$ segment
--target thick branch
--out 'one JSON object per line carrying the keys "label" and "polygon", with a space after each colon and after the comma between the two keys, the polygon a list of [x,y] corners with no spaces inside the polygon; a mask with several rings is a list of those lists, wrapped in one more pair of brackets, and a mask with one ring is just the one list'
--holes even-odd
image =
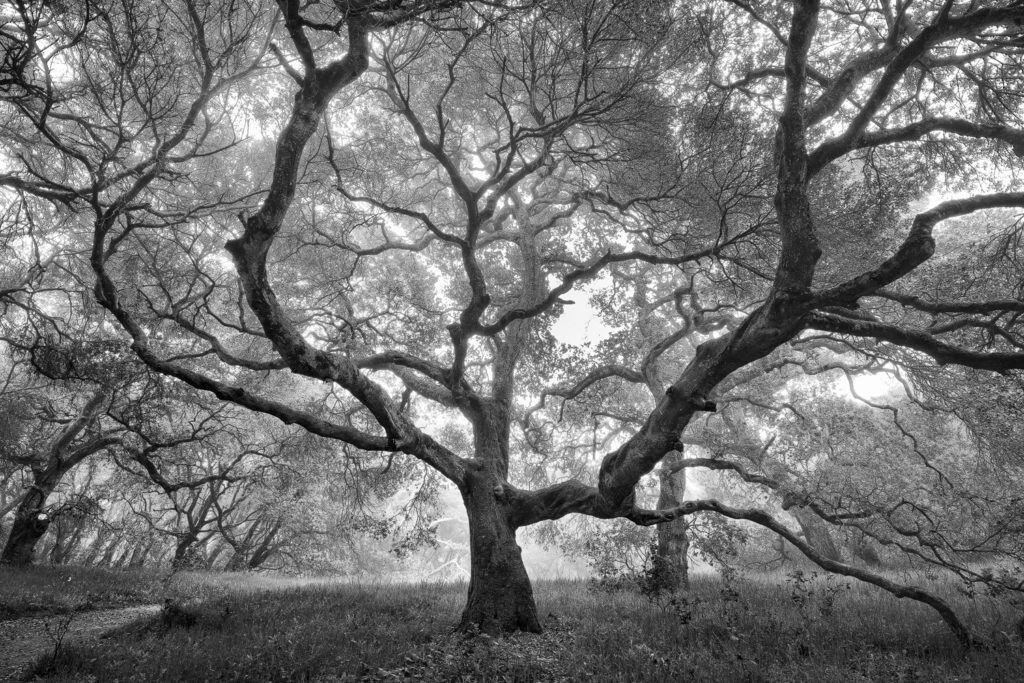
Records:
{"label": "thick branch", "polygon": [[99,390],[90,398],[79,416],[64,428],[54,441],[49,450],[49,459],[57,461],[61,460],[66,450],[77,436],[98,417],[104,404],[108,398],[103,391]]}
{"label": "thick branch", "polygon": [[778,167],[778,183],[774,201],[781,232],[781,254],[776,270],[774,289],[781,293],[800,296],[809,289],[817,262],[821,255],[813,225],[807,193],[807,178],[806,126],[804,118],[806,78],[808,54],[817,25],[819,6],[818,0],[801,0],[795,3],[785,61],[786,91],[776,139],[776,155]]}
{"label": "thick branch", "polygon": [[1024,193],[993,193],[944,202],[916,216],[907,237],[896,252],[876,268],[814,296],[814,306],[850,305],[858,299],[894,282],[907,274],[929,258],[934,253],[935,243],[932,234],[935,225],[952,217],[965,215],[984,209],[1016,207],[1024,207]]}
{"label": "thick branch", "polygon": [[1008,312],[1024,312],[1024,300],[1012,299],[967,302],[947,301],[928,301],[923,298],[886,289],[881,289],[874,292],[873,296],[889,299],[905,306],[924,312],[934,314],[982,314]]}
{"label": "thick branch", "polygon": [[979,352],[961,348],[942,342],[930,334],[917,330],[912,330],[885,323],[859,319],[853,319],[830,313],[815,312],[808,317],[808,328],[855,336],[873,338],[920,351],[930,356],[941,365],[952,363],[974,368],[999,372],[1005,372],[1016,369],[1024,369],[1024,352]]}
{"label": "thick branch", "polygon": [[868,132],[864,132],[843,142],[830,141],[822,144],[809,155],[808,172],[812,177],[829,163],[855,149],[870,148],[902,142],[914,141],[934,132],[943,132],[966,137],[997,140],[1009,143],[1018,156],[1024,155],[1024,130],[997,124],[972,122],[964,119],[946,118],[931,118],[898,128]]}

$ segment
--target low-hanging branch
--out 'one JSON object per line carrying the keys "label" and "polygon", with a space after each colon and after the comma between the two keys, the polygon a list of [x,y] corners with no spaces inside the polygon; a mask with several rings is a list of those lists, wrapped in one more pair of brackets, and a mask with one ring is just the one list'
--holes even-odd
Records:
{"label": "low-hanging branch", "polygon": [[712,512],[732,519],[749,521],[770,530],[790,543],[809,559],[827,571],[856,579],[876,586],[899,598],[907,598],[927,605],[936,611],[961,643],[968,648],[984,648],[988,645],[975,636],[946,601],[918,586],[901,584],[866,569],[826,557],[768,513],[755,509],[736,508],[723,504],[716,500],[693,500],[673,509],[662,511],[635,509],[623,516],[640,525],[653,525],[701,512]]}

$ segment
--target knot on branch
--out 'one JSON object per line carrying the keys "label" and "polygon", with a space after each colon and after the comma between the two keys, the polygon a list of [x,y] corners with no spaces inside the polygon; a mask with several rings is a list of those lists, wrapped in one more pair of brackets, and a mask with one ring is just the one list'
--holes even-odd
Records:
{"label": "knot on branch", "polygon": [[696,411],[717,412],[717,404],[700,394],[684,395],[674,386],[670,386],[666,391],[666,395],[671,399],[686,402],[692,405]]}

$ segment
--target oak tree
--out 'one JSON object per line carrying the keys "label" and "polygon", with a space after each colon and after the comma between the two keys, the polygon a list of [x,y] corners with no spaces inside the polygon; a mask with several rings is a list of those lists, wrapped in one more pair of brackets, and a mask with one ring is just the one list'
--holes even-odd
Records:
{"label": "oak tree", "polygon": [[[944,365],[1011,374],[1023,367],[1018,214],[1024,194],[1013,190],[1024,140],[1020,124],[1020,3],[974,1],[737,3],[526,3],[362,0],[327,3],[152,3],[139,0],[68,9],[54,4],[22,9],[2,37],[18,45],[12,76],[0,83],[9,113],[3,186],[55,204],[91,226],[95,297],[125,331],[137,356],[153,370],[374,457],[406,455],[458,486],[468,513],[472,567],[463,625],[493,631],[541,628],[515,534],[521,528],[574,513],[651,525],[706,512],[759,525],[785,538],[820,566],[932,606],[965,644],[974,638],[947,602],[928,591],[826,555],[766,510],[701,498],[654,510],[637,503],[635,488],[663,460],[677,457],[689,429],[738,383],[801,344],[862,339]],[[549,327],[571,291],[585,281],[634,263],[649,266],[678,291],[719,278],[740,293],[721,326],[700,336],[669,376],[650,376],[656,396],[637,425],[603,455],[595,481],[566,475],[537,488],[523,472],[520,418],[541,392],[544,376],[588,375],[572,355],[554,359]],[[701,145],[679,121],[703,111],[710,129],[727,124],[753,162],[736,210],[716,224],[692,196],[692,155]],[[304,400],[320,382],[331,392],[315,405]]]}

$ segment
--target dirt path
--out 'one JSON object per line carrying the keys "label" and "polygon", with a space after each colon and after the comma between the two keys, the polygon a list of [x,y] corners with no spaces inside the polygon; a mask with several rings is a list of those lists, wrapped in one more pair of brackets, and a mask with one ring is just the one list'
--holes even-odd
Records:
{"label": "dirt path", "polygon": [[68,614],[40,617],[30,617],[0,622],[0,681],[14,680],[26,667],[40,655],[53,650],[55,637],[63,627],[67,629],[63,644],[77,643],[98,638],[107,632],[141,618],[155,614],[160,610],[160,605],[143,606],[75,613],[70,620]]}

